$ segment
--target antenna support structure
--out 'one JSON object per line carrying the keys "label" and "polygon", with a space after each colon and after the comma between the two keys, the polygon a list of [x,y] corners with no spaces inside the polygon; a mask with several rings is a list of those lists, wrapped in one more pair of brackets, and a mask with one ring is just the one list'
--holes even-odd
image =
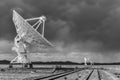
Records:
{"label": "antenna support structure", "polygon": [[[30,53],[29,49],[30,51],[29,47],[30,49],[29,45],[34,45],[38,44],[36,45],[42,45],[40,44],[48,46],[47,45],[47,44],[50,45],[52,44],[44,38],[44,34],[45,26],[46,17],[44,16],[37,17],[35,18],[25,19],[21,16],[14,10],[13,11],[13,22],[15,25],[16,30],[17,34],[15,38],[14,39],[14,47],[13,45],[12,50],[16,52],[18,56],[13,59],[10,63],[11,64],[17,63],[21,63],[24,64],[25,67],[27,64],[31,64],[31,62],[29,58],[28,59],[28,54]],[[37,30],[42,24],[42,31],[41,35],[40,32],[39,34]],[[31,25],[28,23],[32,21],[36,22],[32,25]],[[36,36],[37,34],[37,38]]]}

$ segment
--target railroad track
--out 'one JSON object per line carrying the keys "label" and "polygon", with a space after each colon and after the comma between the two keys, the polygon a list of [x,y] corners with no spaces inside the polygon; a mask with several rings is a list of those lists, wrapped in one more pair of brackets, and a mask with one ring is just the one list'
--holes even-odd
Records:
{"label": "railroad track", "polygon": [[101,80],[103,79],[101,79],[102,77],[99,70],[97,68],[98,75],[98,79]]}
{"label": "railroad track", "polygon": [[91,76],[94,70],[94,68],[90,73],[85,80],[89,80],[89,79]]}
{"label": "railroad track", "polygon": [[[22,80],[55,80],[68,76],[83,70],[87,70],[85,69],[76,69],[78,70],[73,70],[59,73],[57,74],[53,74],[48,76],[42,77],[28,78]],[[99,69],[93,69],[88,73],[89,74],[85,76],[87,77],[83,79],[86,80],[91,80],[92,79],[91,76],[92,78],[94,74],[98,75],[96,76],[97,78],[95,79],[99,80],[102,80],[102,77]]]}
{"label": "railroad track", "polygon": [[77,72],[81,70],[85,70],[83,69],[77,69],[79,70],[74,70],[62,72],[57,74],[53,74],[48,76],[42,77],[36,76],[38,77],[33,77],[22,79],[25,80],[52,80],[57,79],[61,77],[63,77],[70,74]]}
{"label": "railroad track", "polygon": [[62,77],[64,77],[71,74],[81,71],[82,70],[77,70],[73,71],[60,75],[53,77],[47,80],[54,80],[58,79]]}
{"label": "railroad track", "polygon": [[67,72],[60,72],[62,73],[53,74],[48,76],[42,77],[41,76],[31,77],[23,79],[24,80],[35,80],[48,78],[54,76],[62,74]]}
{"label": "railroad track", "polygon": [[101,74],[99,70],[100,69],[93,69],[89,74],[88,76],[87,74],[87,78],[83,80],[93,80],[91,79],[96,77],[96,79],[94,80],[103,80],[100,78],[102,78]]}

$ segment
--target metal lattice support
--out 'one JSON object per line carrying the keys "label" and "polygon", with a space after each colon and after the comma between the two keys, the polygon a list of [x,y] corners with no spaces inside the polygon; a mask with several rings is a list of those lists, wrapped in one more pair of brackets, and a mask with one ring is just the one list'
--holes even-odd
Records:
{"label": "metal lattice support", "polygon": [[42,23],[42,37],[44,37],[45,24],[46,18],[45,16],[40,16],[42,17],[32,18],[24,20],[27,21],[39,20],[33,25],[31,26],[33,27],[38,26],[34,29],[37,30],[40,26]]}

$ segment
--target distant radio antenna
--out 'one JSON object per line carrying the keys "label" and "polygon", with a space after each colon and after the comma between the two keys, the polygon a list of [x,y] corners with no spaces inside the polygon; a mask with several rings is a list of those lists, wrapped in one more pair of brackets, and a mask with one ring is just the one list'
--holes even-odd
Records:
{"label": "distant radio antenna", "polygon": [[87,64],[89,61],[90,65],[93,65],[93,63],[88,57],[84,57],[84,65],[88,65]]}

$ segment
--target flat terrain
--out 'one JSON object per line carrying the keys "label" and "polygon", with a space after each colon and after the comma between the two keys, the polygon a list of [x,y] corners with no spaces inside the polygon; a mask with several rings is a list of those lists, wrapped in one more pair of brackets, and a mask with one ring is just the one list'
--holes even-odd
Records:
{"label": "flat terrain", "polygon": [[120,69],[119,65],[109,65],[87,66],[79,65],[81,66],[71,65],[73,66],[69,65],[66,66],[66,65],[59,67],[61,68],[56,68],[52,66],[48,65],[44,66],[39,66],[39,68],[37,67],[33,69],[28,69],[17,67],[15,67],[11,69],[7,68],[7,67],[8,66],[4,65],[5,67],[1,67],[0,70],[0,80],[120,80]]}

